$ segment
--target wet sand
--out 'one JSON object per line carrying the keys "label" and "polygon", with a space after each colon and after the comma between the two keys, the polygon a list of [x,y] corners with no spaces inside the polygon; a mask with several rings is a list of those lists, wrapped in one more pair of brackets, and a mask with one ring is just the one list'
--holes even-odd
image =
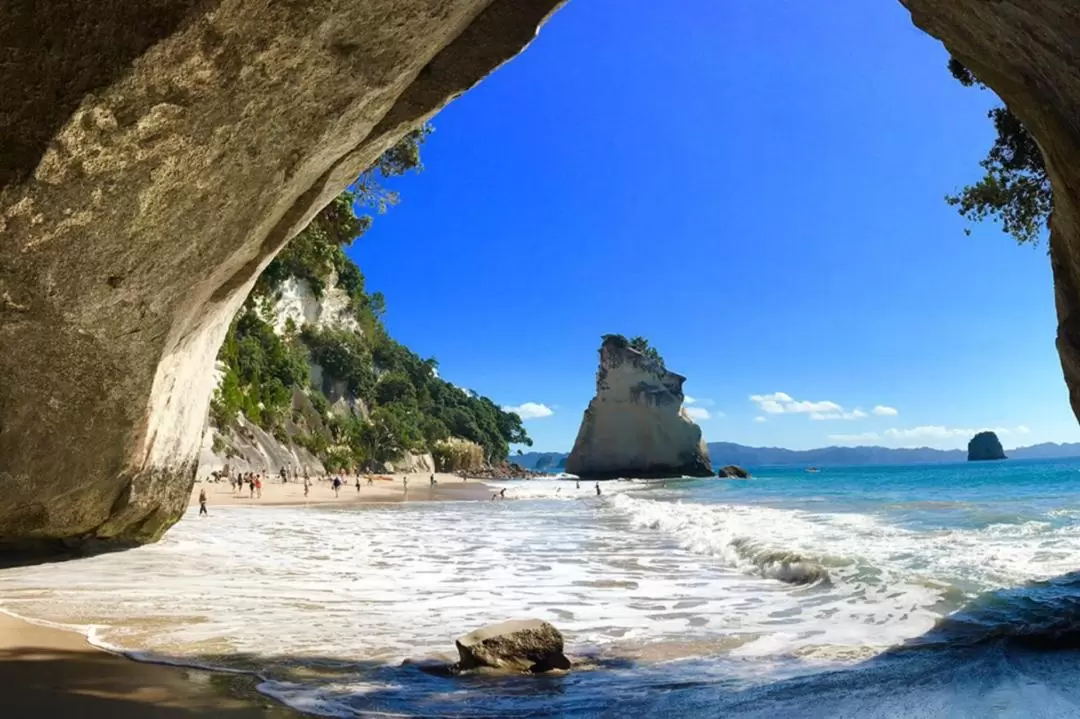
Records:
{"label": "wet sand", "polygon": [[[0,684],[3,688],[0,713],[5,719],[52,717],[79,717],[89,719],[183,719],[197,716],[215,719],[296,719],[302,715],[255,691],[258,680],[253,676],[213,672],[136,661],[95,648],[76,632],[42,626],[0,613]],[[479,481],[436,473],[437,487],[430,487],[430,473],[410,474],[407,492],[398,473],[391,481],[375,479],[371,487],[362,476],[359,493],[352,476],[336,497],[329,481],[314,480],[308,496],[304,497],[302,481],[284,483],[272,477],[263,485],[261,498],[249,498],[246,486],[243,496],[235,496],[228,483],[196,483],[190,501],[195,506],[201,489],[207,490],[209,512],[221,506],[296,506],[425,501],[489,500],[494,490]]]}
{"label": "wet sand", "polygon": [[[209,512],[216,506],[304,506],[329,504],[348,505],[391,502],[489,500],[495,490],[475,479],[464,480],[453,474],[435,473],[437,484],[434,488],[430,484],[431,473],[413,473],[406,475],[375,475],[370,487],[365,476],[360,477],[361,486],[359,492],[355,486],[356,476],[349,476],[336,497],[330,481],[313,479],[308,496],[304,496],[303,480],[282,483],[279,477],[271,476],[263,483],[261,497],[251,498],[247,485],[238,496],[227,482],[213,482],[195,483],[188,506],[197,506],[200,490],[206,489]],[[402,478],[408,477],[407,492]]]}
{"label": "wet sand", "polygon": [[215,719],[296,719],[301,715],[257,693],[254,687],[258,681],[251,676],[216,673],[138,662],[94,648],[79,634],[29,623],[0,613],[0,684],[3,688],[0,713],[5,719],[78,717],[82,719],[183,719],[197,716]]}

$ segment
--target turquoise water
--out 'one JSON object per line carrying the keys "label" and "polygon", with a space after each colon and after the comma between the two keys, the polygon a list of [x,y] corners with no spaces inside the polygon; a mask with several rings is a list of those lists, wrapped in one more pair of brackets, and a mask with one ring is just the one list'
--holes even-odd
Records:
{"label": "turquoise water", "polygon": [[[423,503],[331,508],[213,508],[209,519],[187,518],[155,546],[62,564],[0,572],[0,606],[21,615],[80,628],[99,644],[153,659],[257,672],[262,691],[301,709],[338,717],[1068,717],[1080,717],[1080,547],[1080,464],[1079,460],[867,468],[752,468],[752,480],[617,481],[594,485],[563,478],[506,483],[508,501]],[[563,676],[438,678],[402,661],[453,654],[454,637],[485,624],[520,617],[546,618],[564,633],[569,653],[584,664]]]}

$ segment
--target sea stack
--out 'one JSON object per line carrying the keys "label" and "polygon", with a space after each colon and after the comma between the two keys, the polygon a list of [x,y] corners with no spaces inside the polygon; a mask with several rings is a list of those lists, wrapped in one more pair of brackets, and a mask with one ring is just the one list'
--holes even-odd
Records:
{"label": "sea stack", "polygon": [[667,370],[660,355],[639,337],[629,341],[621,335],[605,335],[601,344],[596,394],[585,411],[573,449],[566,462],[566,471],[585,479],[638,478],[658,478],[684,476],[707,477],[713,475],[709,454],[700,429],[682,409],[684,377]]}
{"label": "sea stack", "polygon": [[969,442],[968,447],[968,461],[1003,460],[1007,458],[1005,454],[1001,443],[996,434],[990,430],[977,433]]}

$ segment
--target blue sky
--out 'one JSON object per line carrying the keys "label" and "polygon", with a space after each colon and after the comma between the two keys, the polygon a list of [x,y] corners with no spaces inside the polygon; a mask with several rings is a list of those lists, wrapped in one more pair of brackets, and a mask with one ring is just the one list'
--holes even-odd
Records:
{"label": "blue sky", "polygon": [[974,429],[997,428],[1005,445],[1080,440],[1057,360],[1051,276],[1045,248],[1019,247],[993,225],[967,227],[942,196],[974,178],[993,134],[985,114],[994,96],[960,86],[946,70],[947,55],[938,42],[916,30],[900,3],[845,0],[649,3],[642,0],[577,0],[555,15],[528,50],[443,111],[424,150],[425,171],[395,183],[403,200],[351,249],[373,288],[386,293],[390,333],[421,354],[439,358],[442,376],[508,405],[541,404],[552,412],[526,423],[538,450],[569,450],[592,391],[601,334],[645,335],[683,375],[708,440],[803,448],[834,444],[963,446]]}

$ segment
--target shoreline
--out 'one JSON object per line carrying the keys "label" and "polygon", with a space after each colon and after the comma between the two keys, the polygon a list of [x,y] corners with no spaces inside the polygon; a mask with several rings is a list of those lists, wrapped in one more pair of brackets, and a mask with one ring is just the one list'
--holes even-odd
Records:
{"label": "shoreline", "polygon": [[[433,486],[429,483],[433,472],[389,475],[370,475],[374,478],[371,485],[367,485],[367,475],[360,475],[360,489],[356,488],[356,475],[348,476],[336,497],[329,479],[313,479],[308,496],[304,496],[303,480],[291,480],[284,484],[279,477],[271,476],[264,481],[260,496],[252,498],[246,485],[239,496],[227,481],[213,482],[204,481],[196,482],[189,498],[189,507],[198,507],[198,498],[201,490],[206,489],[208,510],[211,514],[215,507],[235,506],[240,507],[268,506],[287,507],[332,506],[357,506],[369,504],[445,501],[470,501],[489,500],[496,490],[479,479],[464,480],[459,476],[446,473],[433,473],[437,484]],[[407,489],[402,480],[408,478]]]}
{"label": "shoreline", "polygon": [[0,685],[4,685],[4,716],[14,719],[75,716],[91,719],[175,719],[196,714],[216,719],[299,719],[305,715],[257,691],[260,678],[250,674],[237,674],[138,660],[94,646],[77,630],[50,626],[20,617],[3,608],[0,612]]}
{"label": "shoreline", "polygon": [[[257,690],[262,679],[253,673],[241,673],[142,659],[95,645],[78,628],[53,625],[18,615],[0,604],[0,684],[5,687],[4,716],[19,719],[46,716],[77,716],[89,719],[179,719],[196,714],[213,719],[300,719],[309,715]],[[457,501],[489,501],[497,489],[478,479],[463,480],[459,475],[435,473],[437,485],[430,485],[431,473],[394,474],[391,480],[375,479],[370,487],[362,475],[360,491],[355,488],[356,476],[350,476],[336,497],[328,480],[313,480],[308,497],[304,497],[302,480],[285,483],[271,476],[262,486],[262,497],[251,498],[245,485],[243,496],[237,496],[227,482],[196,482],[189,499],[189,508],[198,507],[199,491],[206,490],[210,515],[219,507],[307,507],[358,506],[394,503]],[[407,492],[401,479],[406,475],[409,479]]]}

